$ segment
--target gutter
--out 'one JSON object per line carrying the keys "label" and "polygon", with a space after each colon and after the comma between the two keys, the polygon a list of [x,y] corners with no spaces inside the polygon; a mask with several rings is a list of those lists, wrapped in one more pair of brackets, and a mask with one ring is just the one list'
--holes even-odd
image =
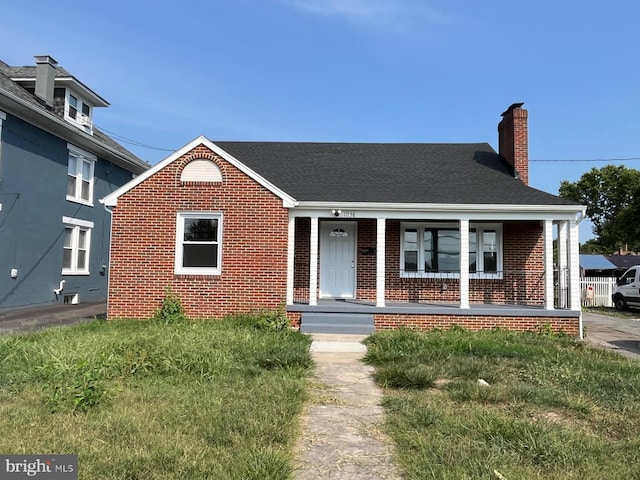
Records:
{"label": "gutter", "polygon": [[54,135],[69,138],[80,147],[91,150],[107,160],[125,167],[129,168],[133,167],[134,173],[140,174],[151,166],[140,159],[132,158],[97,140],[90,135],[79,130],[62,119],[47,112],[40,107],[9,92],[4,90],[0,92],[0,97],[4,97],[15,105],[14,108],[17,112],[24,111],[26,119],[31,121],[40,128]]}

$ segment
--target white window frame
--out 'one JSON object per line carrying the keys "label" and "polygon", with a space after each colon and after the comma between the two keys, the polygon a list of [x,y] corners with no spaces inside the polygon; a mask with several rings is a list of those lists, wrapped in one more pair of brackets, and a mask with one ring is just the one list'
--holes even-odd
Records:
{"label": "white window frame", "polygon": [[[469,278],[476,279],[486,278],[503,279],[503,228],[502,224],[496,223],[469,223],[470,239],[471,237],[471,230],[475,230],[477,242],[476,251],[476,272],[469,272]],[[405,230],[410,229],[417,229],[417,233],[418,265],[424,265],[425,261],[424,252],[424,229],[439,229],[460,230],[460,225],[458,222],[454,223],[431,223],[402,222],[400,232],[400,277],[405,278],[460,278],[460,272],[447,272],[405,271],[405,251],[404,246]],[[495,231],[496,235],[497,265],[497,272],[484,272],[484,252],[482,251],[484,231]]]}
{"label": "white window frame", "polygon": [[[75,186],[75,191],[73,195],[66,193],[66,200],[94,207],[93,198],[95,178],[94,174],[95,170],[95,164],[97,160],[96,156],[71,144],[68,144],[69,158],[68,162],[67,181],[68,183],[68,177],[72,176],[76,179]],[[89,199],[82,199],[82,183],[85,180],[82,175],[82,167],[85,162],[89,164]],[[73,156],[76,163],[75,174],[74,176],[70,170],[70,161]]]}
{"label": "white window frame", "polygon": [[[91,232],[94,227],[94,222],[63,216],[62,221],[65,229],[69,228],[72,229],[71,244],[71,267],[66,269],[63,265],[61,273],[64,275],[90,275]],[[86,232],[86,243],[85,248],[86,252],[85,259],[85,265],[79,268],[78,263],[79,241],[81,231]],[[66,248],[63,243],[63,251]]]}
{"label": "white window frame", "polygon": [[[90,134],[92,131],[92,122],[93,106],[85,101],[83,98],[72,90],[66,89],[65,95],[64,118],[78,126],[86,129]],[[77,111],[77,116],[75,117],[71,116],[70,112],[71,108],[71,95],[77,100],[77,106],[75,107]],[[83,114],[83,107],[87,107],[89,112],[88,114]]]}
{"label": "white window frame", "polygon": [[[223,240],[223,217],[222,212],[200,211],[177,211],[176,236],[175,263],[175,273],[189,275],[221,275]],[[186,219],[194,219],[214,219],[218,221],[217,232],[217,239],[213,243],[218,245],[216,263],[216,267],[183,267],[184,228]]]}

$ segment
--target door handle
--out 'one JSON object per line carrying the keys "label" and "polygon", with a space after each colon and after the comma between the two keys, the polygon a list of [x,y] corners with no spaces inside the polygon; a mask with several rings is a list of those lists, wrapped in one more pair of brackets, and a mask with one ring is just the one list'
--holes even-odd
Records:
{"label": "door handle", "polygon": [[355,268],[355,263],[353,260],[351,263],[351,268]]}

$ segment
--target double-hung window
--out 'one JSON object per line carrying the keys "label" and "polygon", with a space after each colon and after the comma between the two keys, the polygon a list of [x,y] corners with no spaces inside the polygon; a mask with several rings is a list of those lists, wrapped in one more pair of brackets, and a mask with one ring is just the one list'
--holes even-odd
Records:
{"label": "double-hung window", "polygon": [[177,231],[175,265],[175,274],[220,275],[221,271],[222,245],[222,213],[210,212],[179,212],[177,216]]}
{"label": "double-hung window", "polygon": [[65,106],[65,118],[87,129],[91,134],[92,122],[92,107],[81,98],[68,90],[67,90]]}
{"label": "double-hung window", "polygon": [[63,251],[62,274],[74,275],[89,275],[89,267],[91,231],[94,225],[93,222],[67,217],[63,217],[64,230],[63,237]]}
{"label": "double-hung window", "polygon": [[94,167],[97,157],[70,144],[68,146],[69,151],[67,185],[67,192],[66,196],[67,200],[93,206]]}
{"label": "double-hung window", "polygon": [[[460,270],[460,238],[459,224],[449,223],[403,223],[401,227],[401,250],[400,269],[402,277],[429,277],[433,278],[459,276]],[[470,224],[469,237],[469,272],[471,277],[502,277],[502,225],[488,224]]]}

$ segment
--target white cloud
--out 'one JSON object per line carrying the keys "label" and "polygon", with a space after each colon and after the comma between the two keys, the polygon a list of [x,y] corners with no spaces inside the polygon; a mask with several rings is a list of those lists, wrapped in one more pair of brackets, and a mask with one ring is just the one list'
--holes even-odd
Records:
{"label": "white cloud", "polygon": [[377,26],[392,27],[402,25],[416,21],[435,23],[449,23],[450,20],[448,16],[434,9],[424,6],[425,1],[407,0],[278,0],[282,3],[309,14],[329,17],[341,17],[353,22]]}

